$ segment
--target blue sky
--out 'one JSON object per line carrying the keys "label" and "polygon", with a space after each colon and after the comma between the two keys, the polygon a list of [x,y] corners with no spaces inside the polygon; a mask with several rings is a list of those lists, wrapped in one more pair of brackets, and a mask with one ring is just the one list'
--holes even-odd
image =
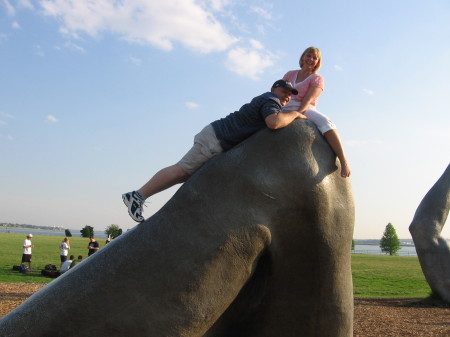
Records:
{"label": "blue sky", "polygon": [[[269,90],[272,83],[287,71],[298,67],[298,57],[305,48],[312,45],[320,48],[324,56],[320,73],[325,77],[325,90],[319,100],[319,109],[331,117],[338,127],[353,171],[351,179],[356,205],[355,238],[381,238],[386,225],[391,221],[400,238],[410,238],[408,227],[419,203],[448,165],[450,157],[450,105],[447,100],[450,77],[450,4],[447,0],[311,1],[154,0],[60,0],[54,1],[0,0],[0,222],[24,223],[77,229],[89,225],[100,231],[112,223],[127,229],[135,226],[121,200],[121,193],[141,187],[158,169],[176,162],[191,146],[193,137],[204,125],[237,109],[253,97]],[[173,188],[150,199],[144,214],[147,218],[159,209],[178,188]],[[450,229],[448,224],[442,234],[450,239]]]}

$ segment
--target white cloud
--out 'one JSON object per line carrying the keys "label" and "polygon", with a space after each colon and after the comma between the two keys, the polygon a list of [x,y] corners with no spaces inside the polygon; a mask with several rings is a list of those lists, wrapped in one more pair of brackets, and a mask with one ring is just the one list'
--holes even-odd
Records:
{"label": "white cloud", "polygon": [[374,91],[371,90],[366,88],[363,88],[362,91],[369,95],[374,95]]}
{"label": "white cloud", "polygon": [[259,41],[251,40],[250,43],[250,47],[246,48],[242,47],[236,47],[229,51],[227,57],[226,65],[228,69],[242,76],[249,77],[253,79],[258,79],[258,76],[262,74],[266,68],[273,65],[276,57],[271,53],[264,49],[263,45]]}
{"label": "white cloud", "polygon": [[6,9],[7,14],[10,16],[14,16],[16,12],[15,9],[8,0],[2,0],[2,4]]}
{"label": "white cloud", "polygon": [[45,54],[41,46],[39,45],[37,45],[36,48],[36,55],[41,56],[41,57],[45,56]]}
{"label": "white cloud", "polygon": [[48,121],[54,123],[58,122],[58,120],[55,116],[51,115],[47,115],[46,117],[46,121]]}
{"label": "white cloud", "polygon": [[65,48],[69,50],[76,51],[78,52],[85,53],[85,49],[82,47],[70,41],[66,41],[63,46]]}
{"label": "white cloud", "polygon": [[63,45],[54,46],[54,48],[60,51],[65,50],[73,51],[82,53],[86,53],[86,50],[81,46],[73,42],[68,40],[69,41],[65,41]]}
{"label": "white cloud", "polygon": [[0,121],[0,125],[6,125],[6,122],[5,122],[1,120]]}
{"label": "white cloud", "polygon": [[22,8],[29,9],[34,9],[34,7],[32,3],[28,0],[17,0],[18,6]]}
{"label": "white cloud", "polygon": [[11,119],[15,118],[14,117],[14,116],[9,114],[2,111],[0,111],[0,116],[3,117]]}
{"label": "white cloud", "polygon": [[9,141],[12,141],[13,139],[14,138],[10,135],[4,135],[0,134],[0,138],[3,138]]}
{"label": "white cloud", "polygon": [[[239,20],[235,18],[231,10],[235,4],[234,0],[167,0],[163,1],[131,0],[112,1],[108,0],[91,0],[87,1],[71,0],[40,0],[41,13],[47,16],[52,17],[60,22],[59,32],[69,38],[64,45],[55,47],[60,50],[63,48],[84,53],[85,49],[79,44],[73,42],[88,36],[99,39],[102,35],[113,35],[131,43],[151,46],[170,52],[177,44],[199,53],[226,52],[225,64],[228,70],[249,78],[256,79],[275,63],[276,56],[265,48],[259,41],[253,39],[245,40],[228,32],[225,26],[219,19],[231,21],[231,25],[235,30],[239,24]],[[263,3],[263,6],[254,6],[249,9],[267,21],[272,20],[271,5]],[[30,0],[18,0],[17,7],[34,8]],[[142,60],[130,56],[129,61],[137,66],[141,64]],[[264,34],[264,26],[259,25],[258,30],[260,34]],[[14,11],[8,0],[0,0],[7,5]],[[44,56],[42,51],[37,54]],[[251,30],[246,33],[251,35]]]}
{"label": "white cloud", "polygon": [[270,20],[272,19],[272,13],[267,10],[260,7],[252,6],[251,9],[251,11],[257,14],[263,18],[263,19]]}
{"label": "white cloud", "polygon": [[250,42],[251,47],[255,49],[261,50],[265,48],[264,47],[263,45],[260,41],[253,39],[251,39]]}
{"label": "white cloud", "polygon": [[198,5],[195,0],[187,0],[179,1],[175,0],[155,1],[142,0],[126,1],[93,0],[88,2],[76,0],[43,0],[41,3],[46,15],[56,17],[62,21],[61,32],[77,37],[79,33],[84,33],[96,38],[105,32],[113,32],[129,42],[144,44],[149,44],[164,50],[172,50],[174,43],[180,43],[190,49],[203,53],[225,50],[238,40],[227,32],[213,14],[213,9],[221,9],[228,2],[220,1],[213,1],[213,7],[209,11],[203,6]]}
{"label": "white cloud", "polygon": [[188,101],[188,102],[185,103],[186,107],[190,109],[195,109],[199,107],[200,105],[197,103]]}
{"label": "white cloud", "polygon": [[142,60],[138,58],[130,56],[129,59],[130,62],[136,66],[140,66],[142,64]]}
{"label": "white cloud", "polygon": [[209,7],[214,10],[217,11],[221,11],[227,6],[231,4],[231,0],[201,0],[203,7]]}
{"label": "white cloud", "polygon": [[343,71],[344,70],[341,66],[337,65],[335,65],[333,66],[335,70],[339,71]]}
{"label": "white cloud", "polygon": [[[12,17],[16,15],[16,8],[11,4],[9,0],[0,0],[0,7],[5,7],[6,11],[7,14]],[[14,1],[15,5],[19,8],[28,9],[34,9],[34,7],[30,1],[28,0],[16,0]],[[18,25],[16,22],[12,25],[16,24]],[[13,28],[17,28],[15,27],[13,26]]]}
{"label": "white cloud", "polygon": [[19,29],[21,28],[18,22],[16,21],[14,21],[11,25],[13,29]]}
{"label": "white cloud", "polygon": [[266,33],[266,29],[264,25],[256,25],[256,30],[260,35],[264,35]]}

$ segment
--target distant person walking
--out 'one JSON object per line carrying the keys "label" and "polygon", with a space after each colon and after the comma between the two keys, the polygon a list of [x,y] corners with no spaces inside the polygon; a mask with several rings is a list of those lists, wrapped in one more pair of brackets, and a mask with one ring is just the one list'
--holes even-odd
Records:
{"label": "distant person walking", "polygon": [[23,266],[25,262],[28,263],[30,273],[32,270],[32,249],[34,246],[32,243],[33,234],[28,234],[22,245],[23,250],[22,251],[22,256],[21,265]]}
{"label": "distant person walking", "polygon": [[63,264],[67,259],[68,253],[68,252],[70,249],[70,243],[68,238],[66,236],[60,245],[60,254],[61,268]]}
{"label": "distant person walking", "polygon": [[98,242],[97,242],[93,236],[91,236],[90,239],[90,241],[87,248],[88,248],[88,256],[92,255],[93,254],[98,251],[100,247]]}

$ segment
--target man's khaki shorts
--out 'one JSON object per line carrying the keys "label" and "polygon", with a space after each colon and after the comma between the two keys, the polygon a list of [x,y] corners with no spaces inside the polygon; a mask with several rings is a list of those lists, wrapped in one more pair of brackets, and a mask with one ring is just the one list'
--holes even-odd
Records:
{"label": "man's khaki shorts", "polygon": [[183,157],[177,164],[182,167],[185,172],[191,175],[195,172],[207,161],[211,158],[223,151],[219,141],[216,136],[214,129],[210,123],[199,133],[194,137],[194,145]]}

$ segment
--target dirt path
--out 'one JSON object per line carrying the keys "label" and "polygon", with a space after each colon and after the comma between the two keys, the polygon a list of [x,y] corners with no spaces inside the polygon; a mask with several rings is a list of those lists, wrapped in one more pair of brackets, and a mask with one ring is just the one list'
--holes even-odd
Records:
{"label": "dirt path", "polygon": [[[450,337],[450,308],[446,307],[438,307],[421,303],[416,299],[360,299],[355,299],[354,322],[354,336],[365,337],[396,337],[417,336],[424,337],[445,336]],[[0,283],[0,317],[2,317],[16,307],[44,285],[38,284],[16,283]]]}
{"label": "dirt path", "polygon": [[418,336],[422,337],[441,336],[450,337],[450,308],[436,306],[420,303],[418,299],[362,299],[356,298],[354,305],[354,336],[367,336],[394,337]]}

